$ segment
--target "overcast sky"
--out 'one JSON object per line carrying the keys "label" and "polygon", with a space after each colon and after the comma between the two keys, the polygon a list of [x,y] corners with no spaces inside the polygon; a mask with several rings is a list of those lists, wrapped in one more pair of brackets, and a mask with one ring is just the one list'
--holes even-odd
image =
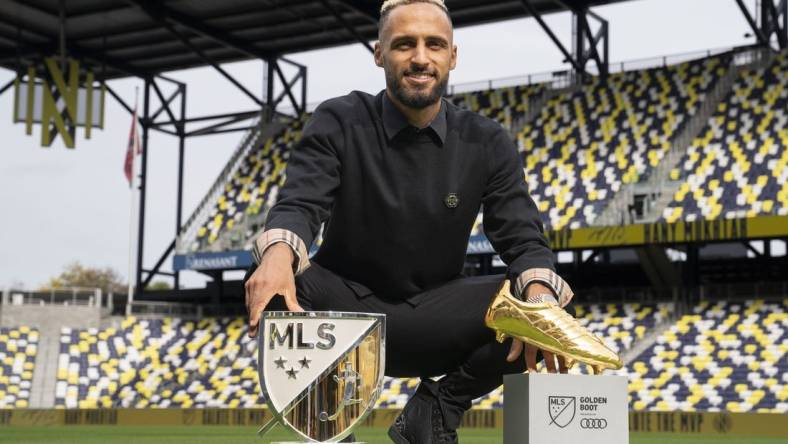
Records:
{"label": "overcast sky", "polygon": [[[0,287],[35,289],[73,260],[95,267],[109,266],[126,276],[129,256],[129,189],[122,169],[131,118],[108,94],[104,130],[95,130],[91,139],[85,141],[83,130],[78,130],[77,149],[67,150],[59,139],[49,148],[40,147],[40,127],[35,127],[33,136],[26,136],[24,124],[12,124],[13,93],[11,89],[0,97]],[[610,60],[624,61],[753,43],[753,39],[743,37],[749,29],[734,0],[639,0],[593,9],[610,22]],[[459,49],[458,67],[450,75],[453,84],[565,69],[560,53],[533,19],[520,19],[455,30],[455,41]],[[357,89],[374,93],[384,87],[383,71],[375,66],[370,53],[359,44],[287,56],[308,67],[308,102],[316,102]],[[151,131],[145,254],[146,266],[150,268],[174,236],[177,159],[177,139]],[[240,133],[187,139],[185,163],[184,222],[205,194],[241,138]],[[188,116],[252,109],[252,103],[220,75],[209,68],[173,72],[168,75],[188,84]],[[256,94],[261,94],[262,62],[225,64],[225,68]],[[567,13],[549,15],[545,19],[569,48],[571,21]],[[129,103],[133,103],[135,87],[143,88],[137,79],[120,79],[109,83]],[[187,272],[181,281],[190,286],[201,286],[204,280],[198,273]],[[0,69],[0,86],[13,78],[13,72]]]}

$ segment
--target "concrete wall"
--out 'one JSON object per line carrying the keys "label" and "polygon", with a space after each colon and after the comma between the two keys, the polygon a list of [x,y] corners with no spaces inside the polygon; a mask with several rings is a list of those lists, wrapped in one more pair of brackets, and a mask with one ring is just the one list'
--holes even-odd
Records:
{"label": "concrete wall", "polygon": [[23,326],[33,327],[43,331],[52,331],[59,334],[61,327],[77,327],[81,328],[100,327],[101,309],[97,307],[84,306],[40,305],[9,305],[0,305],[0,326],[12,327]]}

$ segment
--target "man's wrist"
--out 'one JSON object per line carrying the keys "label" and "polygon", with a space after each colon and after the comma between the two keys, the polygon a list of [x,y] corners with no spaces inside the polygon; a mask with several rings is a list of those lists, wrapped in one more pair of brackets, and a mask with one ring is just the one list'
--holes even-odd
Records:
{"label": "man's wrist", "polygon": [[532,282],[526,287],[525,291],[525,295],[526,299],[531,299],[532,297],[544,294],[552,295],[554,297],[556,296],[553,290],[542,284],[538,282]]}
{"label": "man's wrist", "polygon": [[[514,288],[514,293],[518,295],[524,300],[528,300],[532,294],[531,291],[544,294],[551,295],[556,299],[561,307],[565,307],[573,299],[573,292],[567,283],[551,269],[545,268],[531,268],[524,271],[516,278]],[[543,288],[549,289],[549,291],[542,293]],[[541,287],[533,287],[538,284]],[[531,286],[535,290],[530,290]]]}
{"label": "man's wrist", "polygon": [[264,231],[256,240],[252,252],[255,263],[260,264],[266,251],[274,245],[280,244],[284,244],[288,246],[291,256],[287,256],[290,258],[294,273],[298,275],[304,272],[310,265],[307,251],[303,240],[293,232],[285,229],[278,228],[275,228]]}
{"label": "man's wrist", "polygon": [[283,242],[276,242],[271,245],[264,251],[263,255],[263,259],[268,259],[268,258],[285,260],[289,264],[293,264],[295,261],[295,254],[292,249],[287,243]]}
{"label": "man's wrist", "polygon": [[558,304],[557,298],[553,290],[546,286],[538,282],[533,282],[527,286],[522,297],[525,302],[534,303],[542,303],[546,302]]}

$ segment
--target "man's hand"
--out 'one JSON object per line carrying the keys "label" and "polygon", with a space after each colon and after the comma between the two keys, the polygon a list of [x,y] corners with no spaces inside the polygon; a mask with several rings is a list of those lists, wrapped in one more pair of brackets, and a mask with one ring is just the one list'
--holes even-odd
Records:
{"label": "man's hand", "polygon": [[249,337],[256,336],[261,313],[275,295],[282,295],[289,311],[304,311],[297,302],[294,275],[292,267],[294,255],[289,245],[282,243],[276,243],[265,250],[259,265],[245,285],[245,297],[246,305],[249,316]]}
{"label": "man's hand", "polygon": [[[513,339],[509,353],[506,358],[508,362],[513,362],[525,351],[524,356],[526,367],[529,372],[537,372],[536,362],[537,348],[533,346],[526,344],[519,340]],[[563,356],[557,356],[549,351],[541,350],[542,354],[548,373],[556,373],[557,371],[564,374],[568,372]],[[532,296],[542,294],[553,294],[552,290],[541,284],[537,282],[528,285],[526,290],[527,296]]]}
{"label": "man's hand", "polygon": [[[526,344],[519,340],[513,339],[509,353],[506,358],[508,362],[514,362],[523,352],[525,348],[525,357],[526,367],[529,372],[537,372],[536,362],[537,348],[533,346]],[[557,371],[564,374],[568,372],[563,356],[556,356],[550,352],[542,350],[542,354],[548,373],[556,373]]]}

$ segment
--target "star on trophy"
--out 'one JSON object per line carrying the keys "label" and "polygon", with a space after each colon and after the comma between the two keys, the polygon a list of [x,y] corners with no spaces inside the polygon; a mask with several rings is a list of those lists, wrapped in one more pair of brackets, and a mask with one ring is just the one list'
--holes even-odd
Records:
{"label": "star on trophy", "polygon": [[385,365],[385,315],[364,313],[324,312],[263,312],[258,339],[258,372],[263,395],[274,418],[259,430],[258,435],[263,436],[277,423],[292,431],[306,442],[337,442],[351,434],[353,428],[360,424],[373,408],[381,392]]}

